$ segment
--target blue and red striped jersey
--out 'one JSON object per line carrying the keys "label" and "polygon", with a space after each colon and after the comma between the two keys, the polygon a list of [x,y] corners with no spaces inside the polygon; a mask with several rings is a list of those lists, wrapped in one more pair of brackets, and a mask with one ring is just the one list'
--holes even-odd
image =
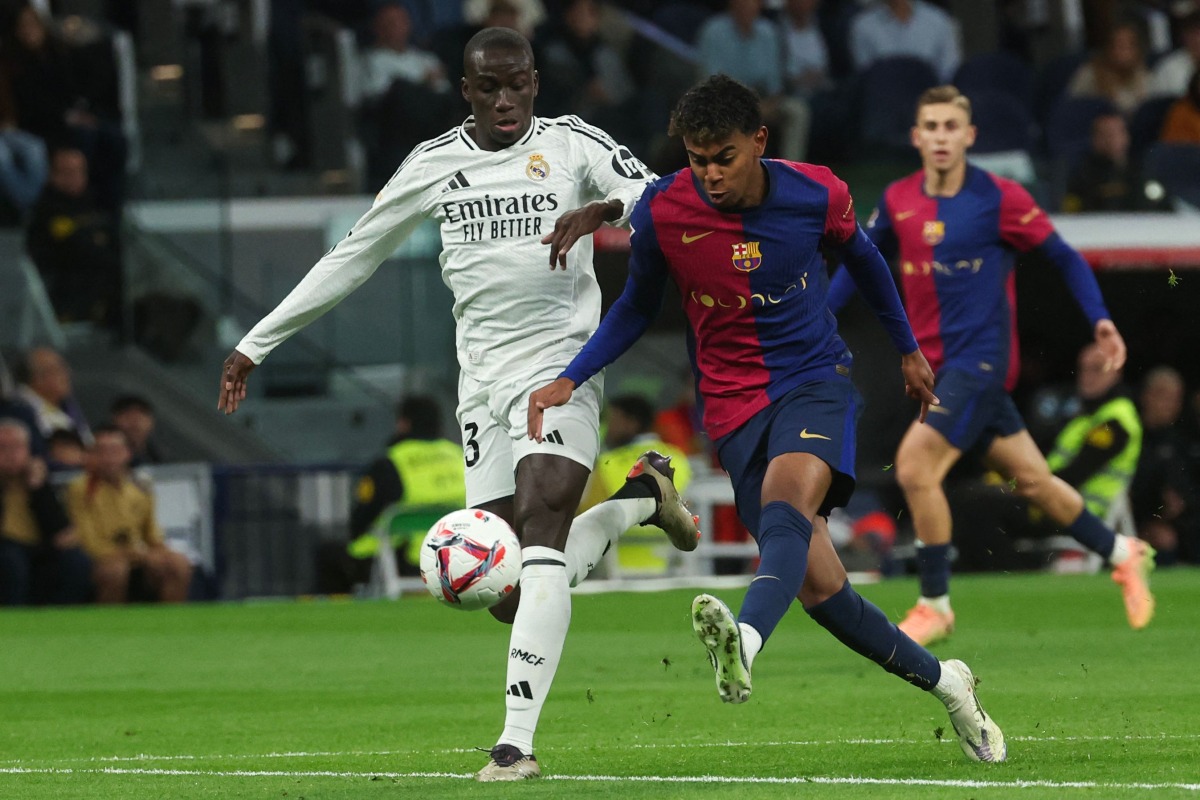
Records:
{"label": "blue and red striped jersey", "polygon": [[713,441],[731,432],[769,404],[802,383],[839,373],[848,375],[851,355],[836,330],[836,320],[827,308],[828,277],[821,253],[822,244],[844,247],[860,239],[868,252],[854,252],[858,263],[868,256],[879,266],[869,283],[879,283],[894,300],[894,313],[884,321],[900,348],[916,349],[884,261],[859,229],[847,185],[822,166],[764,159],[768,185],[762,204],[740,212],[725,212],[715,209],[689,169],[659,179],[649,186],[633,212],[629,279],[624,293],[605,317],[597,333],[563,374],[578,385],[621,354],[644,331],[661,306],[663,287],[668,276],[677,284],[689,324],[689,351],[697,376],[705,429]]}
{"label": "blue and red striped jersey", "polygon": [[890,184],[867,226],[867,233],[883,252],[898,251],[898,269],[907,313],[920,348],[936,372],[943,364],[1002,375],[1009,390],[1015,385],[1019,369],[1014,270],[1015,255],[1039,247],[1055,232],[1051,222],[1025,189],[1017,183],[968,165],[963,187],[954,197],[930,197],[925,191],[923,170]]}

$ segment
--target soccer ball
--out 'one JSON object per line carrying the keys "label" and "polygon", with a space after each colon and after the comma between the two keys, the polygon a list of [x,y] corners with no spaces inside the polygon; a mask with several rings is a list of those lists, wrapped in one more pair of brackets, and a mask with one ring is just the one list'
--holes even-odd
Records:
{"label": "soccer ball", "polygon": [[520,544],[511,527],[499,516],[477,509],[465,509],[452,512],[438,520],[429,530],[422,544],[420,555],[421,576],[431,594],[446,605],[463,610],[476,610],[492,607],[513,591],[518,583],[521,569]]}

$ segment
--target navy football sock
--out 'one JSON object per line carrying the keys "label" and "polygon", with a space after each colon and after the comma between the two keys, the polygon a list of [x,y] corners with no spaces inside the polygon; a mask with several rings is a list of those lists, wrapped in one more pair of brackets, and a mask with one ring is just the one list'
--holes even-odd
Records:
{"label": "navy football sock", "polygon": [[898,629],[877,607],[860,596],[848,580],[836,594],[806,611],[812,618],[849,648],[880,665],[886,671],[902,678],[917,687],[928,690],[937,685],[941,675],[941,666],[937,658]]}
{"label": "navy football sock", "polygon": [[917,546],[916,556],[920,587],[922,597],[933,598],[947,595],[950,573],[949,544]]}
{"label": "navy football sock", "polygon": [[767,504],[761,511],[758,538],[760,561],[756,575],[747,592],[737,621],[755,627],[765,642],[798,594],[806,572],[808,553],[813,524],[791,505],[779,500]]}
{"label": "navy football sock", "polygon": [[1097,517],[1085,508],[1077,519],[1066,529],[1075,539],[1107,560],[1112,556],[1115,543],[1115,533]]}

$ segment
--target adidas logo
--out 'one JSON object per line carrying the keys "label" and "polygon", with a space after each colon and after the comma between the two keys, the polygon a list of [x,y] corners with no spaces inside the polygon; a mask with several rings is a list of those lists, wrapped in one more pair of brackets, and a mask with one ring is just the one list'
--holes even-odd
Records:
{"label": "adidas logo", "polygon": [[551,443],[561,445],[565,444],[563,438],[557,429],[556,429],[549,432],[544,435],[544,440]]}
{"label": "adidas logo", "polygon": [[462,188],[466,188],[471,186],[461,171],[457,171],[455,175],[441,190],[442,193]]}
{"label": "adidas logo", "polygon": [[523,697],[532,701],[533,695],[528,681],[521,681],[511,685],[505,694],[518,697]]}

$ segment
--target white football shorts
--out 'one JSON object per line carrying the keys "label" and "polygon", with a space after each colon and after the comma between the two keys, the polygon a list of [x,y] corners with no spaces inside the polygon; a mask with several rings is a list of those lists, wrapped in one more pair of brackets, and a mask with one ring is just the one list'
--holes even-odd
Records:
{"label": "white football shorts", "polygon": [[599,451],[599,422],[603,389],[603,372],[576,389],[567,405],[548,409],[544,413],[543,440],[540,444],[527,435],[528,400],[533,391],[553,381],[566,368],[566,362],[555,361],[524,370],[516,370],[513,375],[485,383],[459,373],[457,419],[464,449],[467,506],[472,507],[514,495],[516,466],[527,454],[542,453],[566,457],[592,470]]}

